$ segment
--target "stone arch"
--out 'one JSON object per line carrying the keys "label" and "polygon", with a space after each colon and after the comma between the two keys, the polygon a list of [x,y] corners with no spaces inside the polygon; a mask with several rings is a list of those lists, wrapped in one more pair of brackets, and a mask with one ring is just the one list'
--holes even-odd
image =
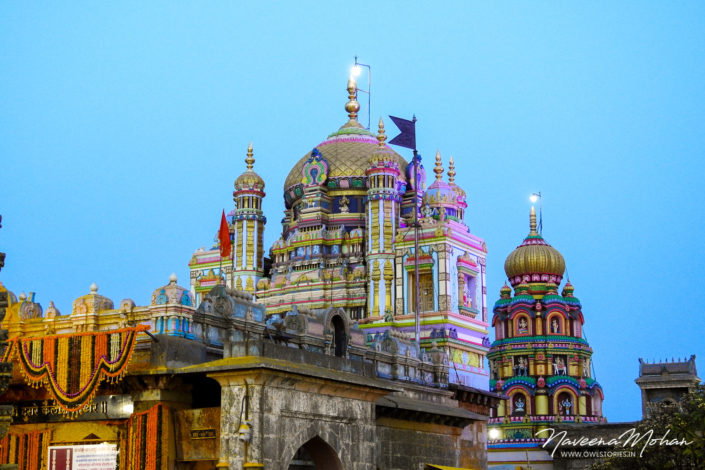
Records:
{"label": "stone arch", "polygon": [[343,466],[339,456],[335,449],[317,434],[305,442],[295,451],[293,456],[289,459],[287,467],[290,470],[308,469],[313,470],[343,470]]}
{"label": "stone arch", "polygon": [[351,320],[343,308],[332,308],[326,312],[324,324],[325,330],[330,336],[332,350],[336,356],[343,357],[347,357],[347,348],[350,336]]}

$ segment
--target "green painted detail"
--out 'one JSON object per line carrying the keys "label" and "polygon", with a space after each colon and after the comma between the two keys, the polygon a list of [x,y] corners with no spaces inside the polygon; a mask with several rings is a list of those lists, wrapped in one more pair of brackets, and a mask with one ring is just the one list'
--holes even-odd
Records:
{"label": "green painted detail", "polygon": [[552,376],[548,378],[547,377],[546,382],[547,386],[552,387],[556,382],[561,381],[567,381],[571,383],[577,388],[579,388],[579,384],[577,380],[575,378],[567,376]]}
{"label": "green painted detail", "polygon": [[566,336],[561,336],[558,335],[554,336],[537,336],[519,337],[507,338],[493,342],[492,347],[503,345],[527,343],[540,342],[549,342],[553,343],[558,342],[567,342],[588,345],[587,341],[585,339]]}
{"label": "green painted detail", "polygon": [[346,135],[364,135],[373,136],[375,135],[368,130],[354,127],[346,127],[332,133],[327,137],[329,138],[337,136]]}
{"label": "green painted detail", "polygon": [[526,294],[521,294],[516,296],[511,299],[511,303],[517,303],[520,301],[525,301],[531,303],[535,303],[535,300],[533,296]]}
{"label": "green painted detail", "polygon": [[516,383],[528,383],[536,387],[537,379],[529,376],[522,376],[520,377],[513,377],[507,380],[503,385],[503,389],[507,389]]}

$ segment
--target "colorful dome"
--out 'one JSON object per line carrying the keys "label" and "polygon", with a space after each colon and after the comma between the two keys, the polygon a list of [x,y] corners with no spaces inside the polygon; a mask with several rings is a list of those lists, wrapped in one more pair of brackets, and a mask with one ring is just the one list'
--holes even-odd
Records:
{"label": "colorful dome", "polygon": [[442,179],[443,170],[440,152],[437,152],[435,159],[435,166],[433,170],[436,174],[435,181],[429,186],[424,195],[423,200],[423,204],[428,203],[432,207],[455,207],[457,204],[459,195],[456,190],[452,187],[450,183],[444,182]]}
{"label": "colorful dome", "polygon": [[194,306],[191,294],[187,289],[176,284],[178,280],[176,275],[172,273],[169,279],[169,283],[165,286],[159,288],[154,291],[152,295],[151,305],[153,306],[171,304],[178,304],[190,307]]}
{"label": "colorful dome", "polygon": [[252,143],[250,143],[248,148],[246,162],[247,166],[247,170],[236,179],[234,184],[236,191],[252,189],[263,191],[265,186],[265,181],[252,169],[255,161],[253,154],[253,150]]}
{"label": "colorful dome", "polygon": [[90,293],[78,298],[73,302],[72,315],[97,314],[105,310],[112,310],[114,307],[112,300],[102,295],[98,294],[98,286],[93,282],[90,287]]}
{"label": "colorful dome", "polygon": [[[351,80],[348,84],[348,89],[350,101],[345,105],[350,120],[337,131],[330,134],[326,140],[322,142],[304,156],[293,166],[286,179],[284,185],[285,193],[302,182],[304,175],[304,168],[311,157],[315,149],[326,162],[328,167],[327,179],[340,178],[353,181],[340,181],[338,187],[343,188],[350,188],[357,187],[355,178],[362,184],[366,170],[370,164],[370,159],[379,149],[379,143],[375,135],[356,121],[359,105],[355,99],[356,83]],[[401,173],[399,180],[405,180],[404,174],[407,166],[406,160],[385,144],[390,156],[397,164]],[[301,193],[291,193],[290,200],[298,199]],[[365,189],[363,184],[359,189]]]}
{"label": "colorful dome", "polygon": [[554,248],[550,245],[546,243],[542,236],[536,231],[536,217],[535,210],[532,206],[530,217],[530,233],[524,240],[507,258],[505,262],[505,272],[510,281],[514,278],[520,276],[537,274],[539,275],[544,274],[557,276],[559,281],[565,270],[565,262],[563,256]]}

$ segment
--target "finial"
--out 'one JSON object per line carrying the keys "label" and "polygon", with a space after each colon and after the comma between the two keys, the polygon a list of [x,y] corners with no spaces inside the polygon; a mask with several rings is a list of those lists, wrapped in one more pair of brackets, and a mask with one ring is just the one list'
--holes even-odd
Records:
{"label": "finial", "polygon": [[357,87],[356,83],[355,78],[351,75],[348,81],[347,89],[349,96],[349,101],[346,103],[345,108],[348,114],[350,120],[356,120],[357,116],[360,106],[356,99],[357,93]]}
{"label": "finial", "polygon": [[172,273],[169,278],[170,284],[176,284],[178,280],[177,275],[174,273]]}
{"label": "finial", "polygon": [[454,183],[455,175],[456,175],[453,156],[452,158],[452,155],[449,160],[449,168],[448,173],[449,179],[449,183]]}
{"label": "finial", "polygon": [[537,231],[536,212],[534,206],[531,207],[530,216],[530,235],[538,235]]}
{"label": "finial", "polygon": [[98,292],[98,287],[95,282],[93,282],[90,287],[90,292],[94,294]]}
{"label": "finial", "polygon": [[380,116],[377,138],[379,144],[378,144],[380,148],[384,148],[385,146],[385,142],[387,138],[385,133],[383,120]]}
{"label": "finial", "polygon": [[250,143],[247,152],[247,157],[245,161],[247,165],[247,170],[250,171],[253,169],[253,165],[255,161],[254,157],[253,156],[253,146],[251,141]]}
{"label": "finial", "polygon": [[441,161],[441,158],[440,151],[437,151],[435,159],[436,159],[435,164],[434,173],[436,173],[436,180],[439,181],[442,179],[443,169]]}

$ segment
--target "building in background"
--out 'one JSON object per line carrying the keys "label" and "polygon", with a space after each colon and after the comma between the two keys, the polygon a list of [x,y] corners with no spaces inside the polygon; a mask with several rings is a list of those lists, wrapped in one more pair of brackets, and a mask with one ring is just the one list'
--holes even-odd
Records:
{"label": "building in background", "polygon": [[649,363],[641,358],[639,360],[639,377],[635,380],[642,393],[642,414],[644,419],[649,416],[651,404],[662,403],[677,404],[683,396],[694,390],[701,381],[697,374],[694,354],[687,360],[656,362]]}
{"label": "building in background", "polygon": [[584,320],[580,301],[573,294],[575,289],[568,280],[559,295],[559,289],[565,269],[565,262],[562,255],[545,241],[537,231],[535,210],[532,206],[530,217],[530,232],[522,243],[505,260],[505,271],[511,287],[505,284],[500,291],[500,299],[495,303],[493,321],[496,338],[491,347],[488,356],[491,372],[490,389],[506,396],[489,422],[490,431],[489,456],[490,468],[511,468],[515,465],[531,463],[533,469],[552,468],[550,456],[541,447],[543,440],[540,431],[561,423],[592,424],[605,422],[602,412],[603,391],[592,376],[590,364],[592,350],[582,334]]}

